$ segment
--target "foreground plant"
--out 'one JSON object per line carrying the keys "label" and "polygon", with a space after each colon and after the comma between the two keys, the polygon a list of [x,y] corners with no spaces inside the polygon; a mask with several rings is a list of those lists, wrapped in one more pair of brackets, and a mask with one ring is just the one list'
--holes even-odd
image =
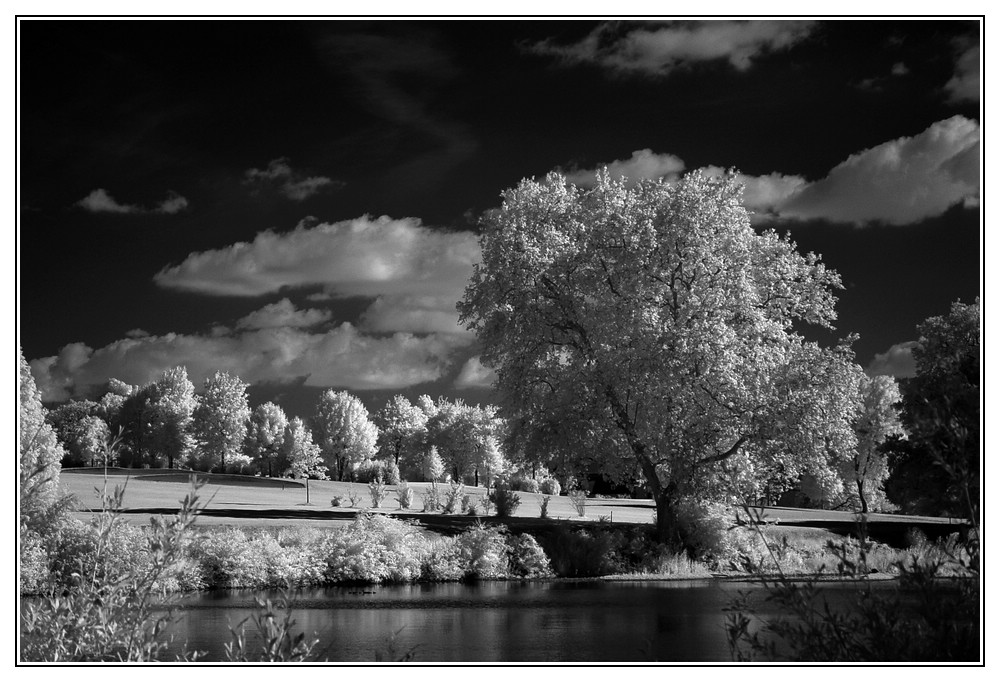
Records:
{"label": "foreground plant", "polygon": [[[276,604],[269,599],[254,598],[256,610],[252,615],[240,622],[236,628],[230,628],[233,640],[225,645],[226,660],[232,662],[301,662],[310,660],[314,655],[314,650],[320,641],[315,637],[307,639],[305,633],[292,634],[296,622],[292,617],[291,599],[286,589],[281,594]],[[247,622],[252,622],[257,630],[253,646],[248,642],[246,628]]]}
{"label": "foreground plant", "polygon": [[[197,494],[200,484],[192,480],[193,490],[183,499],[179,513],[171,520],[152,517],[147,542],[147,561],[131,565],[122,575],[114,575],[105,570],[111,548],[111,538],[122,521],[120,514],[125,488],[117,485],[113,492],[99,491],[103,510],[98,519],[97,547],[94,560],[86,567],[81,559],[77,570],[71,576],[73,583],[66,589],[56,586],[26,606],[22,617],[21,655],[23,660],[32,662],[125,661],[133,662],[161,660],[170,643],[163,631],[172,620],[164,582],[182,560],[184,548],[198,509]],[[183,660],[193,660],[197,655],[185,651],[177,656]]]}

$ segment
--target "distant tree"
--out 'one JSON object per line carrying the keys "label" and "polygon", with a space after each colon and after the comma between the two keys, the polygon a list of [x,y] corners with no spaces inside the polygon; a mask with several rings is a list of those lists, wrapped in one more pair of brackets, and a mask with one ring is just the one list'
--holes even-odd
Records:
{"label": "distant tree", "polygon": [[444,474],[445,469],[444,464],[438,452],[436,447],[432,445],[425,452],[423,467],[423,472],[426,480],[431,481],[439,481]]}
{"label": "distant tree", "polygon": [[890,444],[891,479],[886,483],[892,499],[911,512],[968,516],[979,521],[980,469],[980,335],[981,311],[978,299],[972,304],[953,303],[948,315],[931,317],[917,327],[918,342],[913,351],[917,376],[902,381],[903,408],[902,421],[908,435],[908,441],[896,441]]}
{"label": "distant tree", "polygon": [[19,402],[18,425],[19,467],[19,490],[20,510],[22,523],[30,523],[33,515],[42,514],[56,502],[59,484],[60,463],[65,453],[52,426],[46,420],[46,411],[41,402],[41,396],[23,354],[19,349],[19,373],[18,382]]}
{"label": "distant tree", "polygon": [[313,433],[323,453],[324,462],[330,470],[336,472],[338,480],[342,480],[362,462],[373,457],[379,430],[370,419],[369,414],[363,403],[356,397],[347,392],[336,392],[330,389],[321,394],[312,422]]}
{"label": "distant tree", "polygon": [[217,467],[219,471],[226,471],[227,458],[234,459],[240,458],[250,416],[250,412],[246,390],[249,385],[237,377],[221,371],[205,380],[204,391],[193,414],[193,432],[198,443],[203,466],[208,472]]}
{"label": "distant tree", "polygon": [[280,458],[285,436],[288,420],[282,408],[274,403],[268,402],[257,406],[252,414],[246,442],[248,455],[257,462],[261,474],[272,476],[275,462]]}
{"label": "distant tree", "polygon": [[412,460],[416,459],[418,467],[424,444],[427,416],[419,407],[411,404],[404,396],[396,395],[373,417],[379,433],[377,444],[380,457],[392,460],[396,465],[404,470],[414,468]]}
{"label": "distant tree", "polygon": [[186,462],[194,446],[192,431],[193,414],[197,406],[194,384],[188,379],[186,367],[176,367],[165,371],[149,390],[149,398],[144,406],[143,419],[145,426],[145,446],[150,452],[154,461],[165,459],[168,468],[174,468],[175,464],[182,465]]}
{"label": "distant tree", "polygon": [[327,468],[323,463],[322,453],[320,447],[314,443],[312,435],[301,418],[294,417],[289,422],[285,431],[282,447],[282,455],[288,466],[284,474],[293,478],[310,478],[327,479]]}
{"label": "distant tree", "polygon": [[904,433],[900,419],[900,393],[896,380],[890,376],[877,376],[872,378],[862,377],[859,387],[861,398],[861,409],[854,425],[858,443],[852,457],[841,466],[849,500],[856,501],[859,512],[867,514],[871,503],[879,510],[885,501],[884,483],[889,474],[887,458],[883,445],[891,436],[902,436]]}
{"label": "distant tree", "polygon": [[93,465],[100,456],[109,432],[108,426],[98,415],[101,411],[100,404],[87,400],[72,400],[48,412],[47,419],[54,429],[60,442],[64,447],[66,454],[62,462],[63,467],[68,467]]}
{"label": "distant tree", "polygon": [[754,230],[741,203],[742,187],[730,176],[714,179],[695,172],[672,184],[644,181],[631,186],[602,172],[594,189],[577,188],[555,173],[540,182],[528,179],[504,193],[502,207],[483,216],[481,239],[482,256],[459,307],[462,321],[479,336],[483,364],[496,370],[498,388],[513,447],[532,457],[553,456],[621,483],[640,476],[657,505],[658,536],[665,541],[680,537],[675,503],[692,496],[721,498],[734,478],[745,489],[764,480],[780,466],[792,476],[811,471],[820,484],[835,491],[843,488],[837,466],[855,448],[854,420],[860,371],[846,345],[828,350],[804,339],[796,330],[802,323],[831,328],[840,279],[813,254],[801,255],[790,240]]}
{"label": "distant tree", "polygon": [[451,470],[455,481],[460,481],[471,478],[475,485],[479,484],[479,475],[490,476],[502,473],[506,464],[499,447],[499,438],[503,429],[503,421],[496,416],[497,408],[493,406],[480,407],[467,405],[461,400],[452,402],[442,398],[437,401],[434,415],[428,419],[426,428],[428,442],[436,446],[445,466]]}

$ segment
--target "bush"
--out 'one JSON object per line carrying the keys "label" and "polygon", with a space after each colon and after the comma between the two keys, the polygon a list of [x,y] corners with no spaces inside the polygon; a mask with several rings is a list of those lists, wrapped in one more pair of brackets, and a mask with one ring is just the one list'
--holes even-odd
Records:
{"label": "bush", "polygon": [[342,496],[334,496],[331,500],[331,507],[339,507],[343,506],[343,501],[344,501]]}
{"label": "bush", "polygon": [[561,487],[557,479],[549,477],[542,480],[539,486],[539,492],[545,495],[558,496],[561,491]]}
{"label": "bush", "polygon": [[40,535],[36,532],[30,531],[23,525],[20,530],[21,542],[19,556],[20,565],[18,578],[19,594],[38,594],[49,580],[48,557]]}
{"label": "bush", "polygon": [[512,489],[524,492],[533,493],[539,493],[539,483],[535,479],[524,476],[518,476],[511,479],[510,485]]}
{"label": "bush", "polygon": [[506,529],[503,525],[490,527],[480,524],[458,535],[456,542],[466,577],[485,579],[502,578],[507,577],[510,572],[508,546],[506,540]]}
{"label": "bush", "polygon": [[410,488],[406,480],[401,480],[398,485],[396,492],[396,498],[399,504],[399,509],[410,509],[413,497],[413,489]]}
{"label": "bush", "polygon": [[479,497],[467,494],[463,496],[461,509],[463,514],[473,516],[477,516],[479,513]]}
{"label": "bush", "polygon": [[363,483],[370,483],[379,478],[388,485],[397,485],[400,481],[400,474],[399,469],[394,461],[378,460],[369,460],[364,461],[359,465],[354,474],[357,481]]}
{"label": "bush", "polygon": [[445,513],[452,514],[457,512],[464,495],[464,484],[452,481],[449,489],[446,493],[444,508]]}
{"label": "bush", "polygon": [[348,498],[350,507],[355,508],[360,508],[360,504],[363,498],[361,493],[360,493],[353,488],[353,486],[349,486],[348,491]]}
{"label": "bush", "polygon": [[554,532],[542,539],[542,546],[549,559],[551,568],[558,577],[594,577],[608,574],[614,571],[615,567],[612,555],[614,544],[611,534],[600,530],[580,530],[575,532],[560,524]]}
{"label": "bush", "polygon": [[520,534],[512,543],[510,553],[510,570],[512,575],[525,578],[538,578],[551,577],[553,573],[548,558],[535,538],[528,534]]}
{"label": "bush", "polygon": [[440,494],[436,481],[432,481],[431,486],[427,489],[423,495],[423,512],[437,512],[441,509]]}
{"label": "bush", "polygon": [[572,504],[581,518],[586,515],[587,497],[587,493],[582,490],[574,490],[569,493],[569,495]]}
{"label": "bush", "polygon": [[538,500],[540,509],[540,518],[549,518],[548,513],[548,506],[552,496],[544,495]]}
{"label": "bush", "polygon": [[423,580],[438,581],[457,581],[465,577],[466,570],[462,560],[460,549],[455,538],[442,538],[431,543],[421,565],[421,576]]}
{"label": "bush", "polygon": [[379,508],[387,495],[386,487],[380,475],[379,477],[369,483],[369,491],[372,502],[372,508]]}
{"label": "bush", "polygon": [[504,518],[508,518],[512,516],[521,503],[520,496],[506,485],[499,482],[496,487],[490,492],[488,496],[490,500],[496,507],[498,517]]}
{"label": "bush", "polygon": [[327,580],[334,582],[362,582],[371,583],[412,581],[420,577],[428,548],[427,541],[409,524],[380,515],[361,512],[353,523],[342,531],[331,536],[326,545]]}

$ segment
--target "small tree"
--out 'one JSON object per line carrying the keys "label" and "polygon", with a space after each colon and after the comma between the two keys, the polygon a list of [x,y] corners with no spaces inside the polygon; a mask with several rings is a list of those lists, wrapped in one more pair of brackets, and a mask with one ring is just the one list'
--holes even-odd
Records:
{"label": "small tree", "polygon": [[873,378],[862,377],[859,387],[862,407],[854,427],[857,434],[858,443],[852,457],[842,465],[844,480],[848,485],[848,498],[857,500],[858,511],[867,515],[871,501],[880,508],[884,499],[883,485],[889,473],[886,454],[882,446],[889,437],[902,435],[903,431],[899,417],[900,394],[895,379],[889,376],[877,376]]}
{"label": "small tree", "polygon": [[321,450],[313,441],[311,433],[301,418],[295,417],[289,422],[285,432],[282,449],[282,455],[288,466],[284,474],[293,478],[314,478],[323,479],[327,478],[327,468],[323,463]]}
{"label": "small tree", "polygon": [[55,503],[59,485],[60,463],[65,453],[51,425],[45,421],[46,411],[41,402],[41,397],[23,353],[19,351],[19,402],[18,423],[20,511],[22,523],[34,521]]}

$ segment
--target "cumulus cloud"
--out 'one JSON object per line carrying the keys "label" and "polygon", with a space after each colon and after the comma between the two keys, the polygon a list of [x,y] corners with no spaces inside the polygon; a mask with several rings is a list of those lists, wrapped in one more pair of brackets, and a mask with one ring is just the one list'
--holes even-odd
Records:
{"label": "cumulus cloud", "polygon": [[764,53],[786,49],[806,38],[816,23],[809,21],[721,21],[680,21],[657,27],[633,28],[636,24],[612,22],[603,24],[577,43],[569,45],[559,45],[548,39],[527,48],[530,52],[555,57],[568,64],[592,63],[617,72],[665,75],[676,69],[700,62],[725,60],[737,70],[745,71]]}
{"label": "cumulus cloud", "polygon": [[366,336],[348,322],[322,333],[313,333],[290,327],[259,329],[236,334],[200,335],[171,334],[122,339],[96,350],[81,343],[69,344],[56,356],[34,360],[29,364],[45,401],[65,400],[71,397],[93,396],[112,376],[135,385],[150,382],[171,366],[184,365],[196,386],[217,370],[234,373],[251,383],[284,383],[302,381],[308,386],[345,388],[351,390],[398,389],[440,379],[447,371],[452,353],[466,344],[468,339],[446,334],[433,334],[421,337],[403,333],[380,337]]}
{"label": "cumulus cloud", "polygon": [[462,294],[460,290],[448,296],[420,296],[396,295],[380,296],[364,311],[359,322],[359,327],[368,332],[406,331],[416,333],[428,333],[439,332],[456,334],[471,335],[458,321],[456,303]]}
{"label": "cumulus cloud", "polygon": [[899,378],[908,378],[916,375],[916,365],[911,351],[917,344],[916,340],[902,343],[895,344],[883,353],[878,353],[866,369],[866,373],[870,376],[883,375],[890,375]]}
{"label": "cumulus cloud", "polygon": [[495,371],[482,365],[480,356],[473,356],[464,364],[454,384],[455,388],[461,389],[474,388],[490,388],[497,377]]}
{"label": "cumulus cloud", "polygon": [[979,123],[959,116],[932,124],[927,130],[912,137],[903,137],[854,154],[831,170],[825,178],[805,185],[778,206],[780,217],[798,219],[821,219],[858,224],[877,221],[897,225],[916,222],[942,213],[955,204],[973,204],[979,200]]}
{"label": "cumulus cloud", "polygon": [[330,320],[333,315],[328,311],[313,309],[299,310],[288,298],[284,298],[279,301],[265,306],[251,313],[237,321],[236,329],[263,329],[280,327],[303,328],[312,327]]}
{"label": "cumulus cloud", "polygon": [[242,242],[220,249],[190,254],[181,264],[163,269],[154,279],[162,287],[217,296],[259,296],[278,292],[285,288],[322,287],[332,296],[454,296],[451,301],[458,301],[472,272],[472,265],[480,259],[478,238],[470,232],[446,232],[425,227],[416,218],[392,219],[385,216],[375,219],[365,216],[354,220],[310,226],[301,224],[289,233],[280,234],[270,230],[259,233],[251,243]]}
{"label": "cumulus cloud", "polygon": [[948,92],[950,101],[956,103],[969,101],[978,102],[980,98],[980,45],[975,45],[962,49],[955,68],[955,73],[945,86],[946,91]]}
{"label": "cumulus cloud", "polygon": [[[754,220],[821,220],[859,225],[875,222],[897,225],[913,223],[942,214],[957,203],[970,208],[978,205],[980,130],[978,122],[959,116],[933,124],[918,135],[896,139],[854,154],[831,170],[824,178],[811,182],[802,176],[773,173],[762,175],[735,174],[736,179],[744,185],[744,205],[755,213]],[[640,150],[627,159],[606,164],[613,176],[632,173],[629,178],[661,178],[673,183],[685,163],[676,156]],[[571,177],[579,184],[593,186],[596,170],[573,170]],[[698,170],[715,177],[729,172],[719,166],[706,166]]]}
{"label": "cumulus cloud", "polygon": [[575,168],[568,170],[558,169],[568,181],[583,187],[593,187],[596,183],[597,172],[606,167],[612,179],[624,177],[633,182],[644,179],[653,180],[664,178],[670,180],[676,179],[684,169],[684,162],[679,158],[670,154],[657,154],[647,148],[634,151],[629,159],[612,161],[600,164],[595,169],[583,169]]}
{"label": "cumulus cloud", "polygon": [[324,189],[343,186],[343,182],[338,182],[324,176],[306,177],[292,170],[288,157],[282,157],[270,161],[266,169],[248,169],[244,175],[244,182],[250,185],[261,186],[265,184],[274,186],[279,193],[294,201],[302,201],[316,194]]}
{"label": "cumulus cloud", "polygon": [[92,213],[106,213],[129,214],[152,213],[175,214],[187,208],[189,203],[184,197],[172,191],[168,192],[168,197],[153,209],[149,209],[133,204],[123,204],[114,199],[106,189],[100,188],[94,190],[83,199],[75,204]]}

